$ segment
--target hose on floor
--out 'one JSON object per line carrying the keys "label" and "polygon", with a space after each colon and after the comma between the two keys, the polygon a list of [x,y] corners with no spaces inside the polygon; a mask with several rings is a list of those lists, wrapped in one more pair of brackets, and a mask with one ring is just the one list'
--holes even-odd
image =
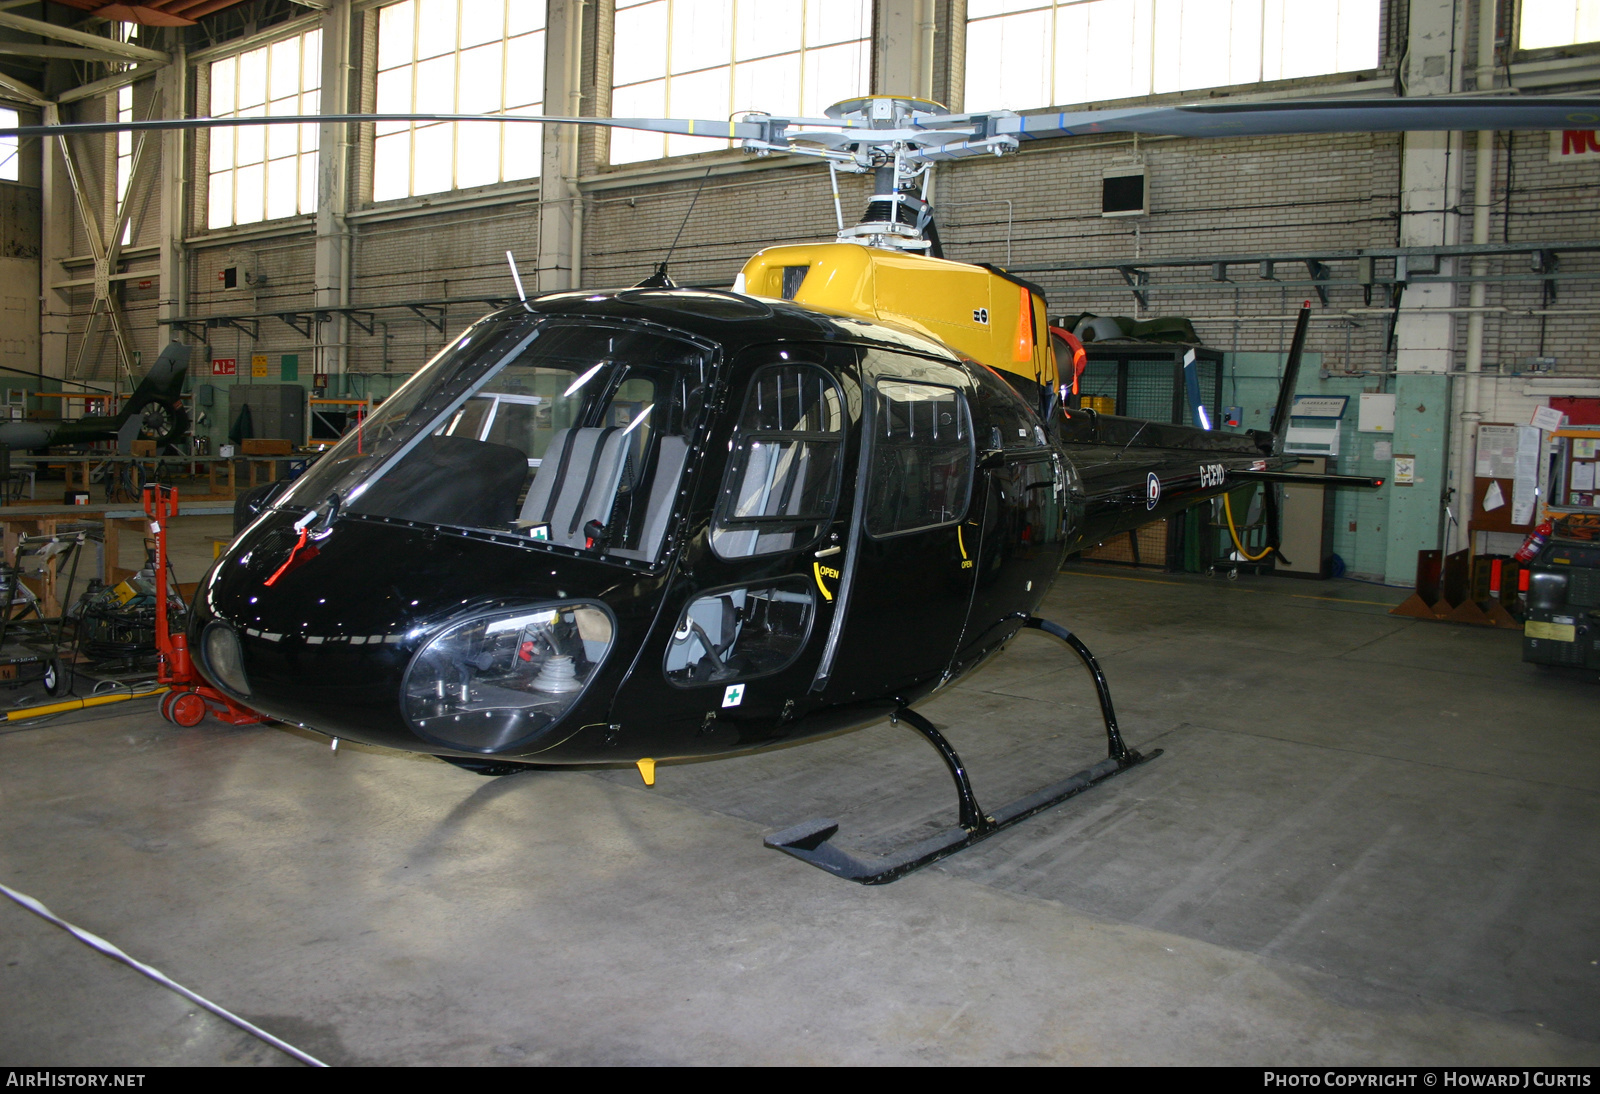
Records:
{"label": "hose on floor", "polygon": [[1223,497],[1225,514],[1228,528],[1236,551],[1245,561],[1254,562],[1263,560],[1275,550],[1273,546],[1269,545],[1258,554],[1253,555],[1245,548],[1237,531],[1231,507],[1231,496],[1224,492]]}

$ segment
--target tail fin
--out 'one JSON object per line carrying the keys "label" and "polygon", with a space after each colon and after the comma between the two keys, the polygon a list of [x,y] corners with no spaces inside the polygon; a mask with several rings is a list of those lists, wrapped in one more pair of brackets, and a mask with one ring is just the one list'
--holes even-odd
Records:
{"label": "tail fin", "polygon": [[1281,454],[1283,450],[1310,319],[1310,306],[1308,301],[1303,306],[1298,316],[1271,424],[1273,439],[1272,454]]}
{"label": "tail fin", "polygon": [[158,433],[158,445],[163,448],[176,443],[187,429],[188,418],[181,405],[181,399],[188,372],[191,346],[174,341],[168,344],[126,402],[114,421],[116,427],[118,452],[126,454],[132,451],[132,443],[143,428]]}

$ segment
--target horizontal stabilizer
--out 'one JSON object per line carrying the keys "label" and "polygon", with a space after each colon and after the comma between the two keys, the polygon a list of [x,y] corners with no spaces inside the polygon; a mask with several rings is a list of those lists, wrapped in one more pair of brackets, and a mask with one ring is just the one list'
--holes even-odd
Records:
{"label": "horizontal stabilizer", "polygon": [[1353,475],[1327,474],[1308,472],[1253,470],[1229,470],[1228,479],[1244,482],[1264,482],[1273,483],[1355,487],[1381,487],[1386,480],[1380,477]]}

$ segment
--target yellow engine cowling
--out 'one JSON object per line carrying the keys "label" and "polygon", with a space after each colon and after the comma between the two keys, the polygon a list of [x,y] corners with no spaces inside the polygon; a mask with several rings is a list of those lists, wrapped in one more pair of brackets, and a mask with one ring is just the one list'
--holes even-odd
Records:
{"label": "yellow engine cowling", "polygon": [[743,290],[751,295],[792,300],[801,305],[897,324],[933,338],[1007,376],[1022,392],[1054,391],[1059,382],[1055,358],[1050,342],[1045,300],[1031,289],[983,267],[847,243],[819,243],[769,248],[755,254],[742,269]]}

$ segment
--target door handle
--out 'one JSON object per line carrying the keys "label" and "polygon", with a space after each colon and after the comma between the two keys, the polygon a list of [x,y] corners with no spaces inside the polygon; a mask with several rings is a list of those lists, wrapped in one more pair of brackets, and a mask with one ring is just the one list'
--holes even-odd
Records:
{"label": "door handle", "polygon": [[814,557],[819,558],[825,558],[839,553],[843,550],[842,546],[835,545],[830,547],[819,550],[815,552]]}

